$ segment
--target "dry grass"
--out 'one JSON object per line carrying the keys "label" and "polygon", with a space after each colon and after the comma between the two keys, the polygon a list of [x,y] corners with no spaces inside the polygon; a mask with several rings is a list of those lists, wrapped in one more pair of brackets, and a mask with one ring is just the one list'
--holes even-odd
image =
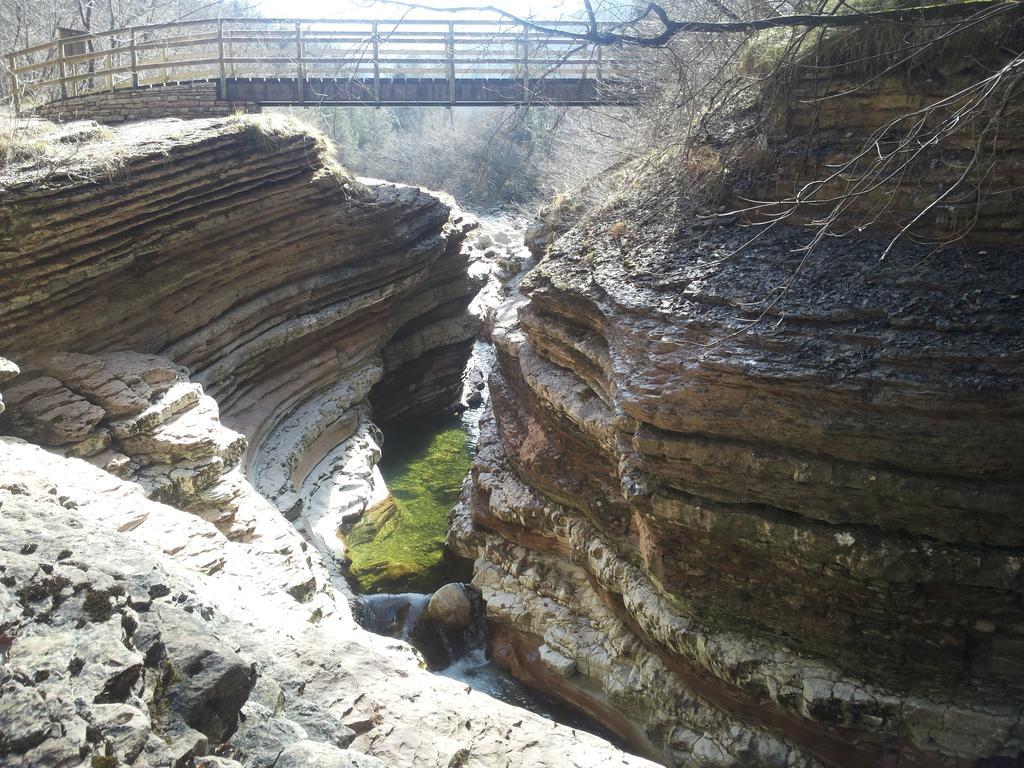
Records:
{"label": "dry grass", "polygon": [[[52,169],[71,164],[98,143],[111,138],[114,134],[110,129],[91,121],[80,121],[63,125],[31,117],[18,117],[8,112],[0,113],[0,179],[33,170]],[[108,175],[115,173],[117,166],[116,158],[110,157],[105,161],[96,162],[97,174]]]}
{"label": "dry grass", "polygon": [[34,162],[45,156],[51,148],[49,139],[53,128],[52,124],[15,117],[9,113],[0,114],[0,170],[9,166]]}
{"label": "dry grass", "polygon": [[290,112],[245,113],[240,112],[228,118],[229,122],[256,133],[265,144],[267,151],[272,151],[286,140],[301,135],[309,136],[312,140],[314,157],[310,159],[311,164],[317,163],[323,166],[324,172],[333,176],[349,196],[359,199],[368,198],[369,194],[365,187],[357,182],[354,176],[339,163],[337,149],[327,135],[310,120]]}

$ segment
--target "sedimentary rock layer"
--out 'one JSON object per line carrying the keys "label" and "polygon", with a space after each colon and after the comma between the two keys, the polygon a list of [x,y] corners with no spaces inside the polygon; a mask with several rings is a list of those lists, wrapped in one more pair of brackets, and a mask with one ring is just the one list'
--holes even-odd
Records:
{"label": "sedimentary rock layer", "polygon": [[[225,423],[249,440],[243,467],[260,491],[294,517],[308,500],[300,497],[306,477],[327,454],[369,424],[365,402],[376,385],[374,401],[384,417],[441,411],[459,400],[462,368],[480,322],[466,310],[483,277],[469,277],[460,242],[472,222],[439,198],[411,187],[357,183],[335,165],[323,140],[289,120],[266,116],[186,122],[167,120],[109,129],[70,126],[47,137],[52,154],[7,166],[1,179],[5,204],[0,214],[0,250],[8,277],[0,287],[2,348],[25,372],[13,385],[22,405],[6,430],[51,445],[75,445],[74,455],[95,455],[110,443],[107,424],[124,416],[104,410],[102,383],[68,378],[54,361],[67,352],[77,354],[126,349],[157,354],[189,370]],[[149,456],[139,464],[170,464],[171,455],[114,434],[118,453]],[[55,425],[44,435],[45,417],[27,431],[17,420],[48,411],[52,419],[83,404],[80,424]],[[166,429],[192,429],[193,401],[165,412]],[[176,457],[193,461],[218,452],[209,450]],[[238,462],[236,454],[220,456],[227,470]],[[204,487],[217,478],[207,464]]]}
{"label": "sedimentary rock layer", "polygon": [[474,485],[450,539],[455,550],[477,559],[475,580],[487,601],[496,655],[522,676],[592,711],[611,711],[623,736],[671,765],[970,765],[1019,758],[1024,693],[1024,618],[1020,610],[1024,533],[1018,519],[1024,494],[1024,324],[1020,312],[1024,273],[1014,252],[906,250],[879,263],[886,239],[828,242],[804,262],[793,254],[805,233],[779,229],[733,257],[750,234],[744,227],[697,223],[681,237],[675,225],[611,233],[604,222],[581,225],[560,239],[528,280],[517,322],[494,330],[499,362],[490,382],[494,418],[482,436]]}
{"label": "sedimentary rock layer", "polygon": [[[1022,181],[1024,177],[1024,119],[1014,105],[1024,94],[1019,78],[1019,53],[1024,47],[1024,16],[1015,7],[991,20],[978,18],[955,34],[949,29],[893,27],[885,31],[867,28],[825,36],[794,64],[771,77],[748,126],[753,128],[730,163],[738,169],[737,177],[755,178],[756,193],[742,189],[748,199],[785,201],[751,214],[757,220],[792,209],[791,221],[808,223],[832,218],[836,231],[864,226],[894,230],[911,225],[916,234],[938,240],[1017,246],[1024,227]],[[792,205],[798,194],[803,205]]]}

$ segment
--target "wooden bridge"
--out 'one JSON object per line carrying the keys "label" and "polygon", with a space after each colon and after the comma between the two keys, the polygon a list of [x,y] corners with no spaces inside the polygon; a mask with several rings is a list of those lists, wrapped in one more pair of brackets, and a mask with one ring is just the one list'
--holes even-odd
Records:
{"label": "wooden bridge", "polygon": [[56,39],[6,55],[16,111],[26,113],[46,104],[75,102],[76,98],[173,86],[215,84],[217,101],[270,106],[390,106],[610,105],[634,103],[632,76],[636,62],[623,49],[596,45],[575,36],[587,31],[583,22],[543,22],[544,31],[506,21],[460,20],[247,19],[209,19],[122,28],[94,34],[62,29]]}

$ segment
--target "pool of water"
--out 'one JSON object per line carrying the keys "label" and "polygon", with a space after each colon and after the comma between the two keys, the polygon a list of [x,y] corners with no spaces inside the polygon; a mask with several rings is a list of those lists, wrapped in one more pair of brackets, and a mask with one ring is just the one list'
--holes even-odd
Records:
{"label": "pool of water", "polygon": [[391,494],[390,505],[363,519],[345,536],[351,560],[350,575],[360,590],[368,593],[391,592],[430,592],[459,575],[454,572],[456,566],[443,555],[449,510],[457,503],[462,483],[472,465],[471,437],[459,415],[435,418],[419,419],[384,427],[384,443],[379,467]]}

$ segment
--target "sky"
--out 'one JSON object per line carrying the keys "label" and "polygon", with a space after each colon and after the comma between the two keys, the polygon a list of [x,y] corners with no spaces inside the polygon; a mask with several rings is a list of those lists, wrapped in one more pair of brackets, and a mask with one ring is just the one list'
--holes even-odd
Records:
{"label": "sky", "polygon": [[[413,18],[430,17],[423,12],[413,11],[385,3],[376,3],[371,0],[259,0],[263,15],[270,17],[309,18],[392,18],[406,14]],[[582,7],[581,0],[492,0],[415,0],[424,4],[451,6],[495,5],[517,16],[548,20],[573,17]],[[459,18],[493,18],[492,15],[465,12],[457,14]],[[440,16],[448,17],[453,14],[445,13]]]}

